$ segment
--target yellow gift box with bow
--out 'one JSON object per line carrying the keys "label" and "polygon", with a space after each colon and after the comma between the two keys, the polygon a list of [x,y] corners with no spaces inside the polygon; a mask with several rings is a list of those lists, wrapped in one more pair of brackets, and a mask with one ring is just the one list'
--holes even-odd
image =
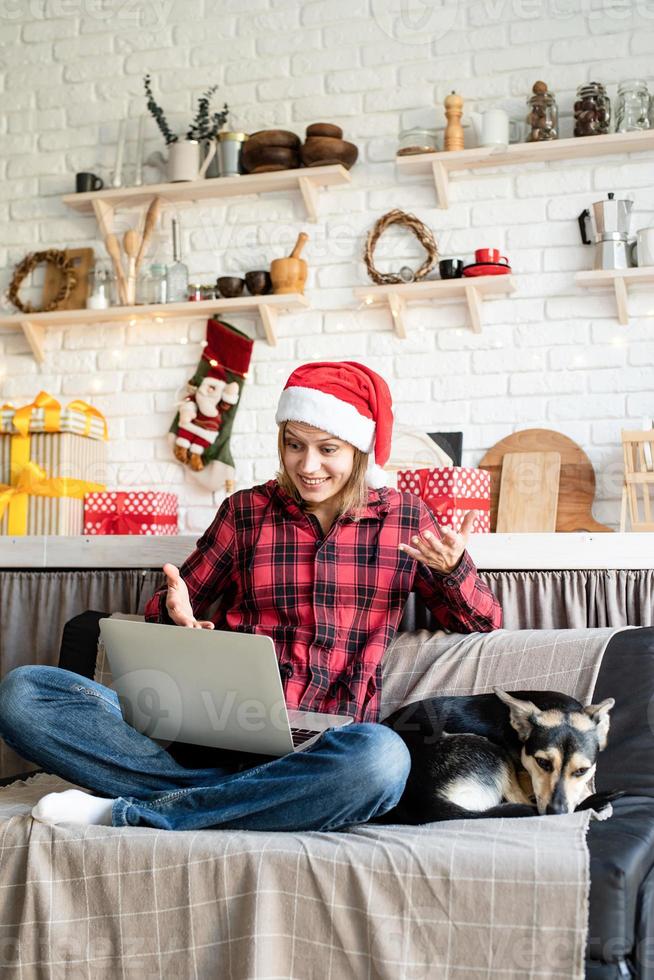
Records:
{"label": "yellow gift box with bow", "polygon": [[96,408],[80,400],[73,401],[64,407],[48,392],[40,392],[33,402],[19,408],[5,404],[0,410],[0,533],[14,536],[41,534],[73,535],[83,533],[83,497],[85,493],[103,490],[106,479],[106,449],[107,429],[105,419]]}

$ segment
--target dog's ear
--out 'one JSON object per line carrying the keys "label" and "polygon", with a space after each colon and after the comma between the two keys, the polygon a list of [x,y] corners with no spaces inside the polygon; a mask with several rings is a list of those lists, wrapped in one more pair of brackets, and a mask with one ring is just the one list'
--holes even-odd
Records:
{"label": "dog's ear", "polygon": [[518,699],[505,692],[498,687],[494,687],[494,694],[510,709],[510,723],[517,733],[521,741],[526,741],[529,737],[540,713],[538,707],[531,701]]}
{"label": "dog's ear", "polygon": [[612,697],[604,700],[596,705],[589,705],[584,710],[587,715],[595,722],[597,730],[599,749],[603,750],[607,744],[607,740],[610,723],[610,711],[615,706],[615,701]]}

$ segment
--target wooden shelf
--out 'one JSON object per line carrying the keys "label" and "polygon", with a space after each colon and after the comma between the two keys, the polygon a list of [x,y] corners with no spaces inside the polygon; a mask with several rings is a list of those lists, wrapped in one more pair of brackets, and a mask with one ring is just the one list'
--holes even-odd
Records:
{"label": "wooden shelf", "polygon": [[121,322],[136,322],[147,319],[157,322],[170,317],[205,319],[215,313],[254,313],[260,316],[267,342],[272,346],[277,345],[276,328],[278,313],[299,311],[309,306],[308,300],[301,294],[246,296],[238,298],[137,306],[118,306],[103,310],[81,309],[77,310],[27,314],[21,313],[0,317],[0,331],[18,326],[22,329],[36,360],[41,364],[45,358],[42,343],[45,330],[52,327],[65,327],[78,324]]}
{"label": "wooden shelf", "polygon": [[579,272],[575,274],[575,283],[581,287],[588,289],[600,289],[613,288],[616,302],[618,322],[623,325],[629,324],[628,303],[628,286],[654,284],[654,267],[641,267],[622,270],[596,270]]}
{"label": "wooden shelf", "polygon": [[462,299],[467,303],[471,328],[476,333],[481,333],[482,305],[484,299],[496,296],[508,295],[515,291],[515,283],[512,276],[508,275],[475,277],[444,280],[431,280],[414,283],[362,287],[354,290],[354,295],[368,306],[388,304],[391,313],[396,334],[401,338],[407,337],[404,319],[404,311],[407,304],[428,304],[433,300]]}
{"label": "wooden shelf", "polygon": [[397,172],[409,175],[429,175],[434,179],[439,207],[448,208],[448,195],[449,175],[454,172],[511,165],[554,161],[624,153],[633,153],[654,149],[654,131],[641,131],[529,143],[518,143],[503,147],[481,147],[452,152],[437,152],[396,157]]}
{"label": "wooden shelf", "polygon": [[155,196],[161,197],[163,204],[173,204],[218,201],[225,198],[279,191],[295,190],[300,192],[304,201],[309,220],[315,223],[318,219],[318,190],[329,186],[349,184],[352,179],[349,171],[339,164],[317,167],[313,167],[231,177],[207,178],[195,181],[157,184],[70,194],[63,197],[63,203],[80,213],[95,213],[102,229],[100,215],[120,209],[142,209],[148,206]]}

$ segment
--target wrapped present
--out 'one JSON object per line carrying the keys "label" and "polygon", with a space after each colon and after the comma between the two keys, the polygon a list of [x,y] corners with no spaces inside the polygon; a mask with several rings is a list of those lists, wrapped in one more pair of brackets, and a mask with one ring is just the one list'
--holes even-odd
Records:
{"label": "wrapped present", "polygon": [[178,499],[176,494],[164,492],[141,490],[137,491],[106,491],[89,493],[84,498],[84,534],[93,535],[174,535],[178,533]]}
{"label": "wrapped present", "polygon": [[5,404],[0,410],[0,533],[11,535],[80,535],[83,527],[83,497],[87,492],[103,490],[106,478],[106,446],[107,432],[105,419],[97,409],[80,400],[75,400],[63,408],[55,398],[41,391],[33,403],[19,408]]}
{"label": "wrapped present", "polygon": [[434,514],[441,525],[450,527],[459,532],[466,513],[472,510],[478,511],[471,528],[473,533],[490,533],[490,473],[484,469],[454,466],[453,467],[407,470],[400,470],[397,475],[397,489],[420,496]]}

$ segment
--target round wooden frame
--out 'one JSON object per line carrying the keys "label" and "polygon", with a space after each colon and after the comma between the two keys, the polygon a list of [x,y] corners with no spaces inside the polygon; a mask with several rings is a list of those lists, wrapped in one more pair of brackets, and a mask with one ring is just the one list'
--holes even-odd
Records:
{"label": "round wooden frame", "polygon": [[424,278],[434,266],[438,258],[438,247],[431,230],[414,215],[397,209],[393,209],[385,214],[375,223],[368,236],[364,253],[364,259],[368,273],[373,282],[379,285],[402,283],[407,280],[397,273],[380,273],[375,267],[373,262],[374,250],[381,235],[390,225],[400,225],[409,229],[416,237],[427,253],[427,257],[423,263],[413,274],[413,281],[418,281]]}

